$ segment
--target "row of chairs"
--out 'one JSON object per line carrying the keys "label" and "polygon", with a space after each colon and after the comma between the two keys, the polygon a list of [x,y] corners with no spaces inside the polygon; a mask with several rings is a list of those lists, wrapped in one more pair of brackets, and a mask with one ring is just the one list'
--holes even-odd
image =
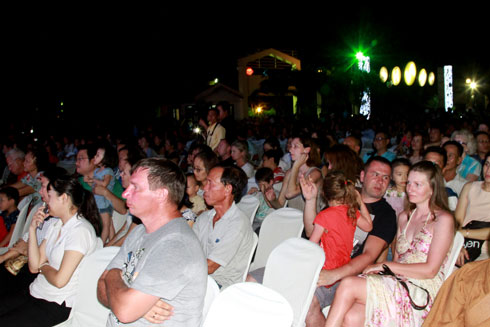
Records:
{"label": "row of chairs", "polygon": [[[319,246],[301,238],[290,238],[283,242],[272,251],[266,266],[263,285],[245,282],[233,285],[221,292],[212,277],[208,276],[207,290],[203,308],[204,326],[303,326],[305,317],[315,289],[319,273],[324,261],[324,252]],[[107,247],[98,250],[83,260],[81,268],[76,301],[67,320],[55,327],[82,326],[105,326],[109,310],[98,302],[96,292],[98,279],[108,264],[119,251],[119,247]]]}
{"label": "row of chairs", "polygon": [[[97,280],[119,249],[118,247],[107,247],[98,250],[83,260],[80,273],[76,304],[72,309],[69,319],[56,326],[105,326],[109,310],[98,302],[96,295]],[[299,238],[303,229],[302,214],[298,209],[284,208],[273,212],[264,219],[264,223],[259,236],[254,238],[255,259],[253,263],[255,268],[264,267],[269,256],[279,243],[291,237],[308,246],[315,246],[323,257],[323,251],[316,245],[308,241]],[[279,293],[296,289],[297,283],[292,281],[288,284],[280,282],[276,275],[284,277],[289,275],[283,273],[287,269],[291,269],[291,276],[300,276],[305,274],[297,271],[298,263],[284,262],[282,268],[278,263],[275,268],[268,268],[264,280],[264,285],[250,287],[255,288],[267,288]],[[207,291],[203,311],[204,316],[211,310],[214,299],[221,295],[217,283],[208,275]],[[289,260],[294,259],[290,255],[290,251],[283,247],[283,251],[278,251],[277,255],[282,256]],[[286,303],[293,308],[298,308],[304,304],[296,303],[290,304],[289,298]],[[285,244],[290,248],[299,251],[302,246]],[[307,262],[312,262],[305,254],[298,254],[299,257],[304,257]],[[124,220],[122,215],[117,217],[121,226]],[[221,311],[218,300],[215,310]],[[243,276],[244,281],[249,269],[247,268]],[[324,258],[319,259],[321,269]],[[309,304],[311,299],[302,302]],[[297,295],[290,297],[300,299]],[[253,249],[249,258],[254,254]],[[234,288],[230,287],[232,292]]]}

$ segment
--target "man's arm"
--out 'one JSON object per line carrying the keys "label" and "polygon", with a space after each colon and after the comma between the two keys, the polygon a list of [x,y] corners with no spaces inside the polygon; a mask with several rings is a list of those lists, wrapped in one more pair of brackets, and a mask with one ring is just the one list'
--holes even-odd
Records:
{"label": "man's arm", "polygon": [[119,213],[123,215],[127,213],[127,209],[126,206],[125,201],[121,199],[118,197],[104,186],[98,185],[96,185],[93,189],[94,194],[100,195],[105,197],[106,199],[110,201],[114,209],[115,210]]}
{"label": "man's arm", "polygon": [[207,259],[208,270],[208,274],[213,274],[221,265],[209,259]]}
{"label": "man's arm", "polygon": [[364,249],[363,253],[354,258],[348,264],[332,270],[322,270],[320,273],[320,277],[318,281],[318,286],[324,286],[333,284],[345,277],[360,274],[366,267],[374,262],[381,253],[388,245],[385,241],[377,236],[369,235],[364,245]]}
{"label": "man's arm", "polygon": [[98,282],[97,296],[100,302],[109,308],[118,319],[120,321],[124,323],[130,323],[144,316],[157,302],[159,298],[155,296],[141,292],[135,289],[127,287],[121,277],[121,269],[112,269],[103,273]]}

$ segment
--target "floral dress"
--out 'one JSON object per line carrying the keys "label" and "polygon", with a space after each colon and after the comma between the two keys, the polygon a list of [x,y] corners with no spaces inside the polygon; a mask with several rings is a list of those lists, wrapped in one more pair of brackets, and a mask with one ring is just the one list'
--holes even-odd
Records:
{"label": "floral dress", "polygon": [[[402,285],[391,276],[371,274],[367,276],[367,294],[365,320],[365,326],[421,326],[431,307],[439,289],[444,280],[444,275],[443,271],[446,259],[433,279],[423,279],[405,278],[417,285],[426,289],[430,295],[430,301],[426,308],[422,310],[415,310],[410,303],[408,295]],[[409,220],[403,232],[398,234],[396,248],[399,255],[398,262],[408,264],[426,262],[433,236],[426,227],[427,223],[431,216],[429,214],[421,230],[417,232],[410,244],[406,238],[406,230],[410,222]],[[407,282],[413,302],[418,305],[424,305],[427,301],[427,296],[425,292]]]}

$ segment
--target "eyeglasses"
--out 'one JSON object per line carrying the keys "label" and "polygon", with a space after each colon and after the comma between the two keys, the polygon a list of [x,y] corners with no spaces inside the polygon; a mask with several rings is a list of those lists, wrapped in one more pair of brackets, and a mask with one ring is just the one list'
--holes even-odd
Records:
{"label": "eyeglasses", "polygon": [[387,139],[383,137],[376,137],[375,139],[374,137],[374,141],[381,141]]}
{"label": "eyeglasses", "polygon": [[76,161],[78,162],[86,159],[90,159],[86,157],[80,157],[82,158],[77,158]]}

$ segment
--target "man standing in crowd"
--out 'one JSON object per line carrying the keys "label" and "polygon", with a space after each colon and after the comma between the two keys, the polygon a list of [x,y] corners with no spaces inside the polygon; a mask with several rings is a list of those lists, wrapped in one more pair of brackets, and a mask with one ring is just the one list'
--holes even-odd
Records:
{"label": "man standing in crowd", "polygon": [[230,114],[230,105],[229,103],[225,101],[220,101],[216,106],[219,112],[219,120],[220,124],[224,127],[226,131],[226,135],[228,139],[231,143],[236,137],[235,126],[235,122],[233,118]]}
{"label": "man standing in crowd", "polygon": [[178,207],[185,193],[185,176],[177,165],[166,159],[148,158],[140,161],[133,167],[129,186],[123,194],[131,213],[141,219],[142,224],[135,227],[122,246],[120,250],[99,279],[97,293],[99,301],[110,309],[107,326],[116,326],[120,323],[131,323],[135,326],[146,326],[149,322],[154,323],[162,319],[157,308],[159,302],[164,301],[173,307],[173,318],[165,322],[165,326],[199,326],[201,322],[207,279],[205,258],[197,238],[181,215]]}
{"label": "man standing in crowd", "polygon": [[225,128],[218,122],[219,112],[217,108],[211,108],[208,112],[207,118],[209,125],[208,125],[201,119],[199,123],[202,127],[206,129],[205,137],[207,145],[214,151],[215,151],[221,139],[225,138],[226,134]]}

